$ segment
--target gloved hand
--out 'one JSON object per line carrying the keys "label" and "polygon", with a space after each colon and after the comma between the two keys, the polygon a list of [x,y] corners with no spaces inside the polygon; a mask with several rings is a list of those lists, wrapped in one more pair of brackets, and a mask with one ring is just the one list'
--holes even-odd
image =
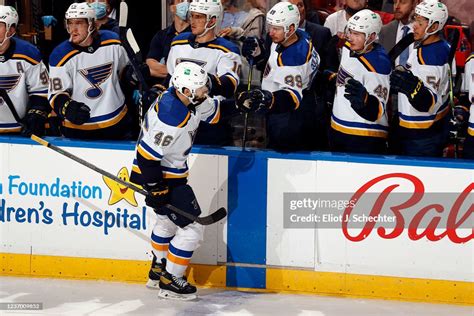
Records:
{"label": "gloved hand", "polygon": [[423,86],[423,82],[417,77],[413,75],[413,73],[402,66],[397,66],[392,72],[390,76],[390,82],[391,88],[393,92],[400,92],[408,96],[408,98],[413,99],[417,94]]}
{"label": "gloved hand", "polygon": [[90,119],[90,113],[91,109],[83,103],[71,100],[65,103],[62,107],[60,113],[62,117],[67,119],[72,123],[78,125],[82,125]]}
{"label": "gloved hand", "polygon": [[469,114],[469,109],[464,106],[460,105],[456,105],[454,108],[453,113],[454,118],[456,121],[456,122],[460,124],[465,122],[468,120],[470,113]]}
{"label": "gloved hand", "polygon": [[[125,69],[125,80],[130,83],[133,87],[138,86],[140,82],[139,81],[136,73],[134,69],[131,65],[127,65]],[[148,81],[151,77],[149,66],[145,63],[141,63],[143,64],[138,65],[139,70],[143,77],[145,81]]]}
{"label": "gloved hand", "polygon": [[347,81],[345,88],[345,92],[344,97],[351,103],[351,107],[355,110],[359,110],[365,107],[369,96],[365,87],[358,81],[352,78]]}
{"label": "gloved hand", "polygon": [[41,18],[43,23],[45,27],[49,27],[54,26],[57,24],[57,20],[54,16],[48,15],[50,16],[42,16]]}
{"label": "gloved hand", "polygon": [[246,58],[247,60],[254,59],[258,59],[261,57],[263,50],[263,41],[254,37],[246,37],[243,42],[242,47],[242,56]]}
{"label": "gloved hand", "polygon": [[24,124],[21,131],[21,135],[26,136],[24,137],[29,137],[33,134],[40,136],[44,135],[45,131],[45,126],[48,114],[47,112],[35,109],[29,109],[23,120]]}
{"label": "gloved hand", "polygon": [[153,185],[147,184],[143,186],[145,190],[149,193],[145,199],[146,205],[155,209],[161,208],[168,203],[170,198],[169,193],[169,187],[163,182],[152,184]]}
{"label": "gloved hand", "polygon": [[266,90],[256,89],[252,89],[254,90],[240,92],[237,97],[236,102],[237,107],[240,111],[245,113],[258,111],[262,109],[266,109],[270,108],[273,102],[273,97],[272,93]]}
{"label": "gloved hand", "polygon": [[146,112],[151,105],[153,105],[157,98],[165,91],[166,91],[166,87],[160,84],[156,84],[148,90],[143,92],[143,96],[141,96],[141,101],[143,108],[144,111]]}

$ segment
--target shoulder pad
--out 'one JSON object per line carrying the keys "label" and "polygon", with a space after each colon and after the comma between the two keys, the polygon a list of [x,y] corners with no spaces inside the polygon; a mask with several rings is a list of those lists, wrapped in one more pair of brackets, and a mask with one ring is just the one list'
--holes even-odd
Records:
{"label": "shoulder pad", "polygon": [[379,44],[375,44],[374,49],[366,54],[361,55],[357,57],[358,59],[364,66],[368,71],[386,75],[390,74],[392,66],[389,58],[383,47]]}
{"label": "shoulder pad", "polygon": [[59,67],[63,66],[66,62],[74,56],[79,53],[79,51],[72,47],[72,46],[68,40],[66,40],[57,46],[53,51],[50,56],[50,66],[55,67]]}
{"label": "shoulder pad", "polygon": [[439,41],[428,45],[420,46],[417,50],[417,55],[418,61],[421,65],[442,66],[450,62],[448,60],[449,57],[450,47],[448,43],[444,41]]}
{"label": "shoulder pad", "polygon": [[190,119],[191,115],[188,109],[175,95],[174,88],[171,88],[166,91],[154,106],[158,116],[159,120],[163,123],[167,125],[180,128],[185,126]]}
{"label": "shoulder pad", "polygon": [[188,44],[190,41],[191,36],[192,38],[192,33],[190,32],[183,32],[174,37],[172,41],[171,46],[177,45]]}
{"label": "shoulder pad", "polygon": [[279,54],[277,62],[279,66],[299,66],[303,65],[308,62],[311,57],[313,46],[309,38],[305,33],[301,31],[297,31],[298,36],[299,40],[288,47],[284,48],[283,52]]}
{"label": "shoulder pad", "polygon": [[12,57],[14,59],[19,59],[24,60],[34,65],[35,65],[41,62],[42,58],[41,54],[37,48],[32,44],[28,42],[21,39],[15,38],[16,48],[15,46],[15,51]]}
{"label": "shoulder pad", "polygon": [[207,47],[221,50],[227,53],[232,52],[238,55],[240,55],[240,51],[238,46],[234,43],[222,37],[217,37],[216,39],[207,45]]}
{"label": "shoulder pad", "polygon": [[99,31],[99,33],[101,42],[101,46],[113,44],[121,44],[120,38],[119,37],[117,33],[107,30],[106,30]]}

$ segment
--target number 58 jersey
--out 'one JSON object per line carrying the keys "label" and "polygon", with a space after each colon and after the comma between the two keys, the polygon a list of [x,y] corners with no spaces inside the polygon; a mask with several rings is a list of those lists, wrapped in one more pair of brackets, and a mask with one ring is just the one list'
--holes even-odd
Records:
{"label": "number 58 jersey", "polygon": [[[171,87],[157,99],[155,103],[151,106],[146,115],[142,127],[142,133],[138,142],[136,150],[137,158],[134,162],[132,169],[132,179],[143,179],[140,181],[131,180],[135,182],[150,183],[158,182],[162,178],[167,179],[186,178],[188,174],[187,158],[191,150],[193,143],[200,121],[203,121],[210,124],[214,124],[218,122],[220,117],[220,102],[216,99],[208,98],[193,110],[184,105],[177,96],[175,89]],[[162,170],[162,175],[156,175],[156,170]],[[155,170],[150,172],[150,166],[157,166]],[[140,161],[145,162],[140,165]]]}

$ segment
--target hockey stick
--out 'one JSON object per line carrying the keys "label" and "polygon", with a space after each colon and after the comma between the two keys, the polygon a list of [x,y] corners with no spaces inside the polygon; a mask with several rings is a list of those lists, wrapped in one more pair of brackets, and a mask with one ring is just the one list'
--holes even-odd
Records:
{"label": "hockey stick", "polygon": [[[62,149],[35,135],[31,135],[31,139],[36,142],[59,153],[60,154],[69,158],[101,174],[106,177],[111,179],[136,192],[145,196],[149,195],[147,191],[131,183],[125,181],[102,169]],[[198,217],[188,213],[170,204],[166,204],[164,207],[177,214],[187,218],[188,219],[196,222],[202,225],[209,225],[217,222],[224,218],[227,214],[226,208],[222,207],[213,213],[207,216],[203,217]]]}
{"label": "hockey stick", "polygon": [[6,90],[4,89],[0,89],[0,96],[6,103],[16,121],[22,126],[23,126],[22,120],[20,118]]}
{"label": "hockey stick", "polygon": [[[148,85],[140,69],[139,65],[143,63],[143,60],[141,54],[140,49],[136,41],[131,29],[126,27],[127,26],[128,12],[128,6],[126,2],[122,0],[120,4],[119,28],[120,30],[120,39],[129,59],[130,64],[139,82],[141,95],[143,95],[143,91],[149,90]],[[142,121],[144,114],[142,103],[140,101],[139,108],[139,116],[140,122]]]}
{"label": "hockey stick", "polygon": [[[454,99],[453,85],[452,64],[458,44],[460,38],[460,34],[458,30],[454,28],[454,32],[448,57],[448,65],[449,73],[448,71],[449,79],[449,102],[454,118],[454,110],[455,106]],[[459,126],[454,139],[454,157],[458,159],[459,141],[459,136],[458,138],[459,130]]]}
{"label": "hockey stick", "polygon": [[[246,144],[247,135],[248,121],[248,115],[247,111],[244,115],[244,127],[242,139],[242,149],[245,150]],[[248,80],[247,91],[250,91],[252,81],[253,73],[253,59],[249,59],[249,69]]]}
{"label": "hockey stick", "polygon": [[414,35],[413,33],[409,33],[404,37],[392,48],[388,54],[389,58],[392,63],[392,65],[395,65],[396,58],[407,48],[413,43],[414,43]]}

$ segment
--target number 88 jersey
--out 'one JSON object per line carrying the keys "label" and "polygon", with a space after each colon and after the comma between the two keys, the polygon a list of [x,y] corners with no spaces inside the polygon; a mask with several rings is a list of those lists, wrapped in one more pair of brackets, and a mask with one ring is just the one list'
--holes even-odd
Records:
{"label": "number 88 jersey", "polygon": [[[310,40],[307,34],[297,29],[298,41],[287,47],[283,47],[276,44],[272,43],[270,55],[263,74],[262,89],[272,92],[283,90],[288,92],[291,96],[295,105],[295,109],[299,107],[299,104],[302,98],[302,92],[310,86],[314,76],[318,70],[320,62],[319,57]],[[274,102],[279,103],[278,98]]]}

